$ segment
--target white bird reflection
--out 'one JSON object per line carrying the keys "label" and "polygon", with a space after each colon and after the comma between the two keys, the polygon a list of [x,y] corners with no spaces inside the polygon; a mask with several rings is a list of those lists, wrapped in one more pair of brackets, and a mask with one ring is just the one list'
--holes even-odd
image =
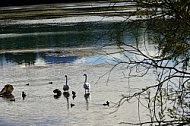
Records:
{"label": "white bird reflection", "polygon": [[86,110],[90,109],[89,108],[89,103],[90,97],[91,97],[89,92],[87,93],[85,93],[84,96],[86,103]]}
{"label": "white bird reflection", "polygon": [[37,58],[35,61],[34,65],[37,66],[46,66],[47,65],[43,58]]}
{"label": "white bird reflection", "polygon": [[63,94],[67,101],[67,109],[69,109],[69,99],[70,93],[66,91],[64,92],[63,93]]}

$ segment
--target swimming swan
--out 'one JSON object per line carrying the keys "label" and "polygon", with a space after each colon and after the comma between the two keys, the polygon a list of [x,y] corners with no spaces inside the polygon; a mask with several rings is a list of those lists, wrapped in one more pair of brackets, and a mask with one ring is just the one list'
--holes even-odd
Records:
{"label": "swimming swan", "polygon": [[90,88],[90,84],[88,83],[87,82],[87,75],[85,74],[84,73],[85,79],[83,86],[85,90],[85,94],[87,90],[89,93]]}
{"label": "swimming swan", "polygon": [[66,81],[66,82],[63,86],[63,90],[66,91],[70,90],[69,89],[69,85],[67,83],[67,75],[65,75]]}

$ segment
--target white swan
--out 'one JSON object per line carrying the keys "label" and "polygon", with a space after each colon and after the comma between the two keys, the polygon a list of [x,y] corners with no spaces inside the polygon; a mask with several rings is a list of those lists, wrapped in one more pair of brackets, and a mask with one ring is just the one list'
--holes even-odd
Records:
{"label": "white swan", "polygon": [[70,90],[69,89],[69,85],[67,83],[67,75],[65,75],[66,81],[66,82],[63,86],[63,90],[66,91]]}
{"label": "white swan", "polygon": [[87,83],[87,75],[85,74],[84,73],[85,79],[83,86],[85,90],[85,94],[87,90],[89,94],[90,86],[90,85],[91,84]]}

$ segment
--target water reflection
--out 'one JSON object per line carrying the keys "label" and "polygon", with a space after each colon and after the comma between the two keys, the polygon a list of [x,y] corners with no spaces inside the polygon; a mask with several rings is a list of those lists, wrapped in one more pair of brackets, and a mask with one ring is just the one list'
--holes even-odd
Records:
{"label": "water reflection", "polygon": [[[64,63],[82,64],[86,65],[97,64],[103,64],[107,63],[112,64],[119,62],[121,62],[127,60],[126,55],[123,53],[116,53],[111,55],[99,54],[89,54],[92,52],[85,51],[87,52],[80,51],[82,52],[74,52],[71,48],[72,55],[67,55],[66,53],[48,52],[20,52],[4,53],[0,54],[0,66],[10,66],[10,64],[17,65],[18,65],[21,67],[38,66],[45,66],[49,64],[60,64]],[[97,51],[97,53],[101,53],[99,52]],[[117,48],[115,47],[114,47],[115,49]],[[82,54],[85,53],[87,54]]]}
{"label": "water reflection", "polygon": [[[13,64],[26,66],[30,65],[43,66],[47,64],[66,63],[82,63],[86,64],[101,63],[105,63],[109,58],[102,57],[101,55],[97,54],[92,55],[88,55],[88,57],[79,57],[79,55],[73,55],[65,56],[65,51],[55,51],[39,52],[37,51],[46,48],[54,49],[55,48],[63,48],[67,47],[71,48],[90,47],[114,44],[121,44],[117,42],[124,42],[128,44],[132,44],[136,42],[136,40],[143,40],[144,33],[142,29],[136,29],[140,27],[130,22],[79,22],[75,23],[43,24],[30,24],[14,25],[2,26],[0,29],[0,64],[1,66]],[[34,52],[24,52],[24,50],[34,50]],[[14,52],[14,50],[19,50],[19,52]],[[144,23],[137,25],[146,25]],[[13,49],[13,52],[8,52]],[[146,37],[148,38],[148,33]]]}
{"label": "water reflection", "polygon": [[66,91],[64,91],[63,94],[66,99],[67,103],[67,109],[69,109],[69,101],[70,93]]}
{"label": "water reflection", "polygon": [[6,53],[1,55],[4,55],[0,57],[3,57],[4,60],[6,60],[6,62],[14,62],[20,64],[24,63],[29,64],[34,64],[36,59],[36,54],[34,53]]}
{"label": "water reflection", "polygon": [[144,35],[143,31],[135,30],[137,28],[136,24],[132,24],[131,22],[81,22],[77,23],[71,23],[47,24],[41,25],[43,24],[28,25],[30,24],[2,26],[1,25],[0,32],[0,49],[6,49],[4,50],[15,49],[31,49],[42,48],[65,47],[98,46],[104,45],[108,43],[115,43],[119,41],[130,43],[134,42],[136,39],[142,36],[142,34]]}
{"label": "water reflection", "polygon": [[41,66],[39,65],[43,66],[47,64],[52,64],[67,63],[71,63],[78,59],[78,56],[61,56],[53,55],[49,55],[49,53],[41,52],[42,53],[38,52],[39,53],[32,52],[28,52],[24,53],[22,52],[20,53],[6,53],[0,54],[0,62],[1,60],[0,65],[3,66],[4,66],[10,63],[16,63],[18,65],[22,65],[20,66],[26,67],[32,65]]}
{"label": "water reflection", "polygon": [[53,25],[24,25],[20,26],[20,25],[9,26],[5,26],[1,27],[0,36],[0,49],[21,49],[38,48],[59,47],[75,47],[83,45],[84,46],[94,45],[98,44],[97,39],[106,31],[101,28],[104,27],[104,29],[110,28],[105,26],[108,26],[108,24],[96,25],[92,23],[75,23],[77,24]]}
{"label": "water reflection", "polygon": [[60,63],[71,63],[75,61],[78,57],[79,56],[73,56],[61,57],[49,56],[45,56],[44,59],[47,63],[57,63],[55,64]]}
{"label": "water reflection", "polygon": [[89,93],[85,93],[84,96],[86,103],[86,110],[89,110],[89,103],[90,97],[90,93],[88,92]]}
{"label": "water reflection", "polygon": [[[77,94],[77,98],[71,96],[66,93],[60,95],[52,96],[49,100],[49,89],[54,89],[54,87],[47,86],[43,88],[37,86],[37,85],[42,86],[41,82],[46,84],[50,81],[55,81],[55,85],[59,81],[61,81],[56,78],[62,78],[62,74],[54,75],[54,73],[56,70],[69,72],[67,74],[75,75],[76,73],[87,72],[91,72],[95,73],[92,81],[90,82],[95,82],[97,78],[110,68],[106,67],[100,67],[100,65],[94,66],[84,66],[84,68],[75,67],[75,63],[90,64],[104,63],[117,61],[125,58],[125,54],[114,54],[114,56],[106,55],[108,56],[102,55],[98,52],[92,53],[82,51],[80,56],[75,50],[78,49],[91,50],[89,46],[100,45],[105,44],[109,42],[111,43],[115,41],[124,41],[128,43],[133,43],[133,37],[126,33],[118,33],[122,30],[124,31],[125,29],[121,29],[120,30],[121,26],[115,27],[115,29],[110,30],[112,23],[105,24],[105,26],[101,24],[94,24],[88,25],[79,25],[82,27],[87,27],[85,28],[81,28],[71,27],[71,25],[62,27],[55,26],[53,30],[50,25],[50,27],[39,26],[32,26],[35,28],[27,27],[21,27],[15,26],[16,28],[12,32],[21,35],[19,36],[14,36],[10,37],[5,35],[10,33],[14,26],[13,27],[9,26],[9,29],[3,28],[4,32],[0,31],[0,35],[1,33],[5,34],[0,37],[0,66],[10,66],[10,64],[26,67],[34,65],[35,66],[45,66],[47,65],[48,69],[43,70],[37,69],[33,69],[19,70],[20,74],[25,76],[13,76],[17,75],[11,71],[5,68],[2,74],[4,74],[2,82],[10,81],[17,85],[21,82],[25,84],[29,82],[32,85],[33,79],[35,86],[32,86],[27,90],[34,90],[35,92],[31,94],[37,95],[37,91],[41,92],[41,89],[46,93],[42,95],[48,96],[43,101],[42,96],[38,97],[30,97],[30,99],[24,101],[24,104],[20,104],[28,107],[26,113],[20,113],[28,118],[18,119],[20,124],[23,124],[23,119],[26,120],[29,118],[33,118],[35,115],[39,114],[39,116],[32,120],[36,120],[37,118],[52,119],[47,121],[41,122],[44,124],[53,120],[63,120],[63,116],[59,116],[64,114],[64,119],[66,116],[66,121],[58,122],[62,124],[68,123],[67,120],[72,121],[77,120],[76,124],[82,125],[83,120],[91,119],[91,114],[97,117],[91,122],[85,125],[90,125],[97,121],[99,122],[99,115],[103,112],[97,113],[99,111],[99,107],[95,106],[91,107],[92,102],[101,100],[105,100],[105,98],[97,96],[94,96],[93,100],[90,99],[92,94],[86,93]],[[73,67],[69,67],[61,65],[51,65],[49,70],[48,64],[55,64],[57,63],[73,63]],[[87,118],[85,113],[81,113],[81,109],[77,109],[81,107],[81,101],[83,104],[83,109],[87,109],[84,111],[90,114]],[[69,116],[59,110],[69,110],[75,116]],[[115,91],[114,93],[111,85],[106,92],[108,94],[119,93]],[[104,90],[106,88],[100,88],[98,89],[94,89],[99,91],[103,97],[105,92]],[[61,97],[61,99],[55,101],[50,104],[47,104],[53,97],[57,99],[57,98]],[[16,113],[20,112],[19,106],[12,106]],[[2,112],[6,111],[11,109],[7,105],[3,105],[7,110],[2,109]],[[4,118],[10,118],[10,113],[13,113],[8,111]],[[105,51],[115,51],[115,48],[109,48],[109,49]],[[111,121],[107,118],[106,118],[100,120],[102,123],[104,119],[108,122]],[[14,115],[11,118],[16,119],[20,115]],[[23,90],[23,87],[17,86],[18,90]],[[118,87],[121,91],[126,92],[125,88],[120,89],[120,87]],[[74,76],[73,80],[79,79],[78,76]],[[113,96],[113,101],[118,99],[118,97]],[[119,75],[120,69],[114,75]],[[114,81],[115,80],[119,79],[114,76],[113,77]],[[124,83],[124,79],[122,83],[119,80],[119,85]],[[122,112],[122,118],[126,113]],[[57,103],[63,104],[59,107]],[[49,110],[49,108],[53,107],[53,110]],[[52,51],[47,51],[46,49],[50,49]],[[5,73],[10,76],[6,77]],[[72,108],[75,104],[77,107]],[[68,49],[68,53],[64,51]],[[136,86],[139,82],[135,82]],[[31,121],[31,125],[35,122]],[[64,48],[68,46],[70,48]],[[47,76],[47,70],[49,74]],[[81,79],[79,82],[83,81]],[[36,105],[36,107],[31,107]],[[106,109],[101,109],[103,111]],[[60,119],[56,117],[61,117]],[[50,29],[52,32],[50,33]],[[38,84],[38,80],[40,83]],[[42,110],[42,112],[38,113]],[[108,125],[112,123],[110,122]],[[34,33],[36,34],[29,34]]]}

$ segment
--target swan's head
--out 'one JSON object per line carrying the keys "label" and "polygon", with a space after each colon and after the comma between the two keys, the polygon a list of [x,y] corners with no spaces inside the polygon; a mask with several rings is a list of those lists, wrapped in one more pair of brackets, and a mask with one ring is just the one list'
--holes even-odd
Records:
{"label": "swan's head", "polygon": [[87,74],[82,75],[85,76],[87,76]]}
{"label": "swan's head", "polygon": [[64,76],[67,78],[67,75]]}

